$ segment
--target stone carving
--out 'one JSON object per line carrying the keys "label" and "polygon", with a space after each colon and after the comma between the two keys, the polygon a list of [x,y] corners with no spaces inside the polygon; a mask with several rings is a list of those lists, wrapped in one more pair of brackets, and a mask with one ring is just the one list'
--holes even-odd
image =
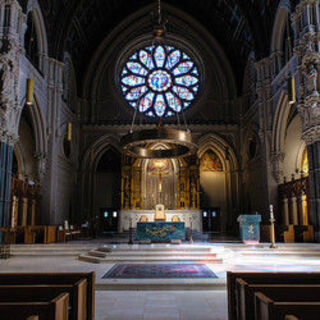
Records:
{"label": "stone carving", "polygon": [[282,170],[281,169],[281,164],[282,164],[284,160],[285,154],[284,152],[274,152],[272,153],[271,154],[271,159],[272,171],[274,178],[278,184],[279,182],[280,184],[280,178],[283,174]]}

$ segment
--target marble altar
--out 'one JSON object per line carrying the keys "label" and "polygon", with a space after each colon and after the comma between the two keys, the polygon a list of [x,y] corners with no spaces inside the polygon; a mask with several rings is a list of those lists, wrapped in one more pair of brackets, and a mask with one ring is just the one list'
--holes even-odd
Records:
{"label": "marble altar", "polygon": [[[128,231],[130,227],[130,223],[133,228],[137,228],[137,224],[143,216],[144,222],[155,222],[155,210],[121,210],[119,214],[119,220],[118,231],[121,232]],[[201,210],[194,209],[196,210],[165,210],[166,221],[169,222],[176,221],[176,217],[178,217],[180,221],[185,223],[185,228],[190,228],[190,218],[192,218],[192,230],[202,232],[202,214]],[[145,219],[147,217],[147,221]]]}
{"label": "marble altar", "polygon": [[185,222],[137,222],[137,230],[136,239],[139,241],[146,241],[144,240],[155,242],[169,242],[172,240],[185,240],[186,235],[185,234]]}

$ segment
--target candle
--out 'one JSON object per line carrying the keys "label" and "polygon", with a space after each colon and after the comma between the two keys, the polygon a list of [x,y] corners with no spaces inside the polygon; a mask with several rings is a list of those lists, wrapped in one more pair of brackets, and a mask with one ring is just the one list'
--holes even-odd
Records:
{"label": "candle", "polygon": [[273,206],[274,205],[270,204],[270,219],[274,219]]}

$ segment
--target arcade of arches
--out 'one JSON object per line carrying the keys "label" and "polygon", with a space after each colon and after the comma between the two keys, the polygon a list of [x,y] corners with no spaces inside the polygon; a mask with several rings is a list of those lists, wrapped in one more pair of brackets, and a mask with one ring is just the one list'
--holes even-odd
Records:
{"label": "arcade of arches", "polygon": [[[203,1],[195,11],[191,1],[164,1],[162,11],[168,21],[165,46],[151,47],[153,22],[149,13],[157,14],[154,1],[134,1],[135,5],[116,4],[95,0],[90,8],[83,2],[72,1],[0,0],[0,222],[2,229],[46,225],[63,226],[66,221],[75,226],[87,225],[93,235],[101,236],[106,232],[126,232],[139,221],[152,221],[156,204],[164,204],[168,220],[183,221],[196,232],[238,237],[238,215],[258,213],[262,216],[262,237],[269,239],[269,205],[273,205],[275,211],[277,239],[285,242],[282,230],[294,230],[292,241],[320,241],[320,157],[319,66],[320,55],[312,37],[305,38],[305,30],[313,30],[320,25],[318,1],[274,1],[266,9],[263,1],[251,1],[248,7],[240,1]],[[156,127],[160,118],[164,127],[174,128],[186,126],[191,133],[198,152],[185,158],[165,159],[135,159],[123,154],[120,141],[128,131]],[[150,149],[169,148],[168,143],[149,144]],[[258,19],[264,22],[252,29]],[[59,12],[71,13],[62,16]]]}

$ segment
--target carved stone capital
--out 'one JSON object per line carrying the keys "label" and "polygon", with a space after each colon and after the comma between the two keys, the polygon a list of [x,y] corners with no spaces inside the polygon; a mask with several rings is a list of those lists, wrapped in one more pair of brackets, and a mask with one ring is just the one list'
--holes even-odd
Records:
{"label": "carved stone capital", "polygon": [[277,151],[279,152],[272,152],[271,155],[271,161],[274,162],[283,162],[285,157],[285,153],[283,152]]}
{"label": "carved stone capital", "polygon": [[16,134],[7,130],[4,129],[6,128],[1,128],[0,126],[0,141],[3,142],[4,142],[10,145],[14,145],[19,139],[19,136]]}
{"label": "carved stone capital", "polygon": [[320,124],[317,125],[312,127],[304,131],[303,130],[302,138],[306,143],[308,145],[312,144],[315,142],[319,142],[320,140]]}
{"label": "carved stone capital", "polygon": [[281,165],[283,162],[285,157],[285,153],[283,152],[278,151],[276,152],[272,152],[270,156],[271,163],[272,169],[272,173],[277,183],[280,183],[280,178],[282,174]]}

